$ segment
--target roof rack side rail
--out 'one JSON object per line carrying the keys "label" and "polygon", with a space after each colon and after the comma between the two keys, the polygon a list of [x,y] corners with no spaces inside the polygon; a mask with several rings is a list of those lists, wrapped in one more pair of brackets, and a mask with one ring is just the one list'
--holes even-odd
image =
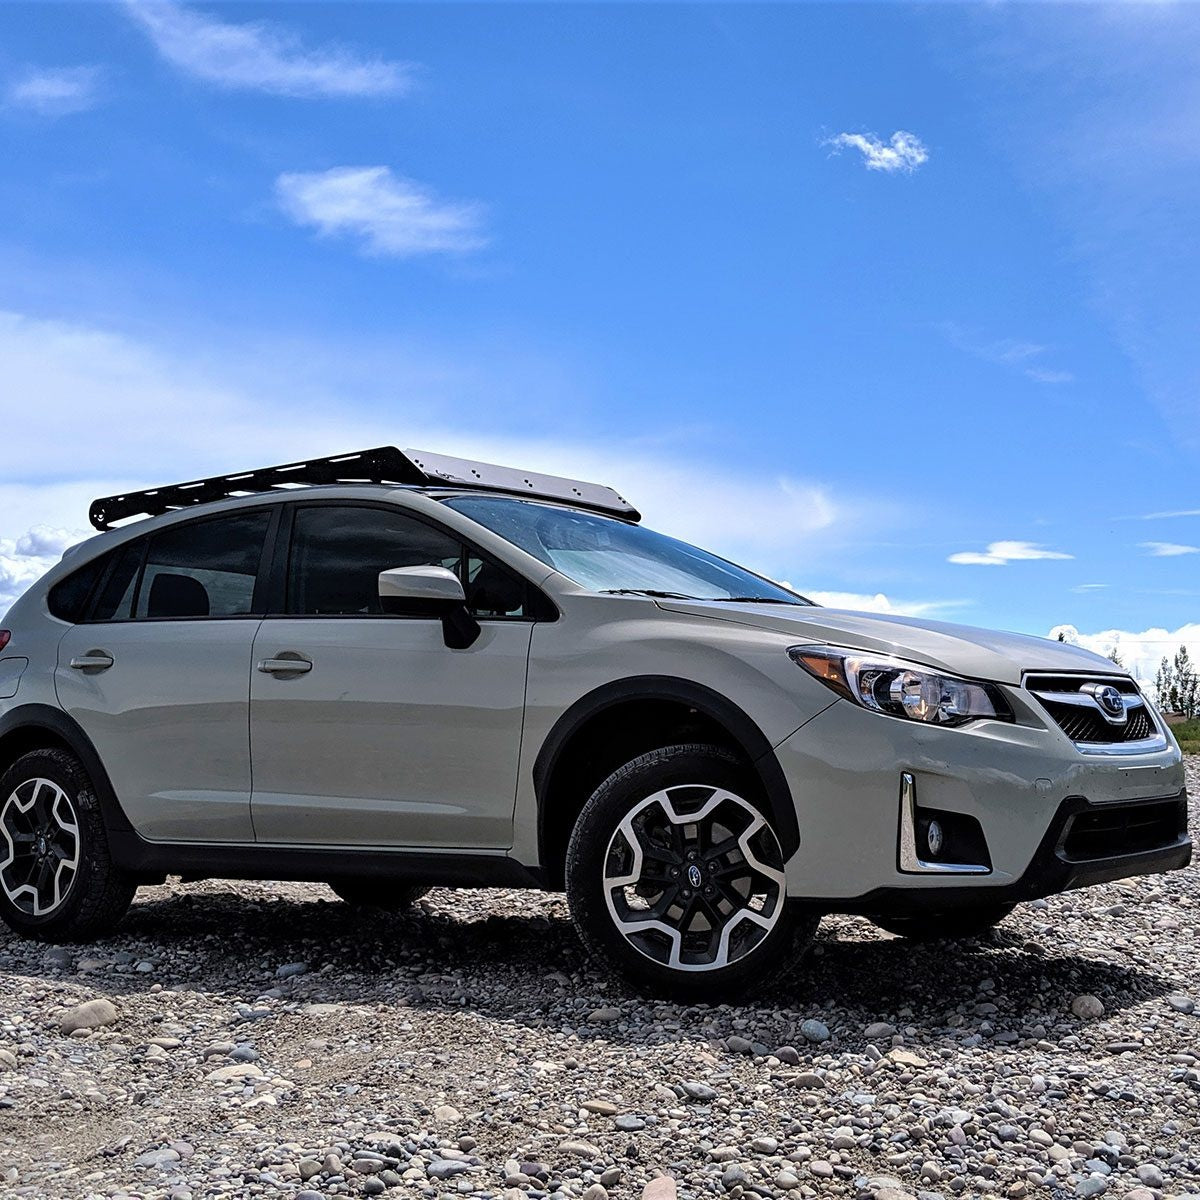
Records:
{"label": "roof rack side rail", "polygon": [[495,491],[554,500],[636,522],[641,519],[638,511],[613,489],[601,485],[426,452],[385,446],[368,450],[202,479],[93,500],[88,515],[94,528],[107,531],[116,522],[135,516],[154,516],[241,495],[289,490],[297,486],[366,483],[422,486],[448,490]]}
{"label": "roof rack side rail", "polygon": [[395,447],[387,446],[358,452],[302,461],[170,485],[93,500],[88,517],[96,529],[107,530],[116,522],[134,516],[156,516],[171,511],[241,495],[282,490],[299,485],[350,483],[380,483],[417,484],[425,482],[424,472]]}

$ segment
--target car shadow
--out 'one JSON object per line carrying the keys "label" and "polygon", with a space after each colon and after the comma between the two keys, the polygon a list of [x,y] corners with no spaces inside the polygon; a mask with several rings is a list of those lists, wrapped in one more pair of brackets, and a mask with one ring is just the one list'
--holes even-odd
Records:
{"label": "car shadow", "polygon": [[[670,1006],[637,996],[586,958],[560,898],[499,892],[499,913],[478,917],[478,893],[435,892],[417,908],[399,915],[356,909],[335,900],[278,898],[258,884],[261,894],[248,897],[241,891],[153,892],[136,904],[115,934],[87,946],[50,948],[0,936],[0,963],[6,971],[72,980],[108,995],[139,994],[155,986],[224,997],[233,1009],[273,991],[271,1006],[313,1003],[443,1009],[541,1026],[551,1014],[575,1026],[579,1036],[618,1042],[645,1040],[645,1013],[673,1022],[665,1037],[713,1042],[715,1030],[742,1018],[768,1047],[802,1043],[797,1030],[803,1018],[826,1012],[839,1049],[865,1048],[864,1026],[880,1020],[955,1040],[975,1034],[1004,1041],[1040,1035],[1029,1030],[1069,1020],[1070,1000],[1082,991],[1101,993],[1109,1016],[1174,988],[1148,965],[1121,964],[1063,951],[1022,937],[1019,921],[983,939],[921,944],[880,935],[867,922],[847,917],[827,920],[818,941],[788,985],[719,1013],[710,1006]],[[641,1005],[640,1020],[589,1024],[592,1009],[613,1005],[629,1016]],[[307,970],[287,980],[276,976],[280,965],[305,962]],[[89,959],[100,965],[81,973],[77,966]]]}

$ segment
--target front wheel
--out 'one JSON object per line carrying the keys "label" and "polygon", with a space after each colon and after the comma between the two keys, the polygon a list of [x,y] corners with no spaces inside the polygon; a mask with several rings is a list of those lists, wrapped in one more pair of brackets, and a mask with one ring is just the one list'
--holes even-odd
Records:
{"label": "front wheel", "polygon": [[1014,911],[1015,904],[993,903],[971,905],[948,911],[901,916],[874,916],[870,918],[877,927],[898,936],[920,941],[947,940],[985,936]]}
{"label": "front wheel", "polygon": [[0,776],[0,918],[17,933],[49,941],[85,940],[111,929],[127,911],[137,886],[112,863],[103,819],[94,789],[81,763],[67,751],[46,748],[26,753]]}
{"label": "front wheel", "polygon": [[587,949],[636,985],[687,1001],[730,999],[774,983],[793,967],[817,930],[818,919],[788,901],[783,854],[752,774],[729,752],[711,745],[677,745],[644,753],[613,773],[592,795],[577,820],[567,851],[566,891],[574,923]]}

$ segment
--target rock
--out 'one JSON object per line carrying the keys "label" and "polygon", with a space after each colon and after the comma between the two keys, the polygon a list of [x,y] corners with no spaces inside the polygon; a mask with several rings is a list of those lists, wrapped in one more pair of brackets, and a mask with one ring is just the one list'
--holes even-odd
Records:
{"label": "rock", "polygon": [[1147,1163],[1138,1166],[1136,1170],[1137,1177],[1142,1184],[1151,1189],[1162,1189],[1165,1185],[1165,1181],[1160,1169],[1154,1164]]}
{"label": "rock", "polygon": [[[1071,1003],[1071,1013],[1080,1020],[1094,1020],[1103,1016],[1105,1011],[1102,1002],[1095,996],[1088,994],[1083,994],[1075,996]],[[1080,1193],[1076,1194],[1086,1195],[1099,1194],[1097,1193]]]}
{"label": "rock", "polygon": [[885,1022],[874,1022],[866,1027],[864,1031],[864,1035],[868,1040],[875,1041],[893,1038],[895,1034],[896,1030],[894,1026]]}
{"label": "rock", "polygon": [[576,1139],[569,1139],[560,1143],[558,1149],[560,1153],[572,1155],[593,1160],[600,1158],[600,1152],[598,1148],[590,1143]]}
{"label": "rock", "polygon": [[726,1191],[731,1191],[735,1186],[747,1184],[748,1176],[741,1166],[732,1163],[723,1172],[721,1178],[722,1185]]}
{"label": "rock", "polygon": [[782,1169],[775,1177],[774,1182],[774,1186],[782,1190],[790,1190],[799,1186],[800,1182],[799,1177],[791,1171],[787,1169]]}
{"label": "rock", "polygon": [[815,1177],[828,1179],[833,1177],[834,1173],[834,1169],[831,1163],[825,1160],[813,1160],[808,1163],[808,1169]]}
{"label": "rock", "polygon": [[1195,1012],[1196,1008],[1196,1004],[1190,997],[1183,995],[1172,995],[1167,998],[1168,1005],[1176,1011],[1185,1014],[1191,1014]]}
{"label": "rock", "polygon": [[298,1165],[299,1174],[302,1181],[306,1182],[310,1179],[322,1173],[322,1164],[313,1159],[302,1159]]}
{"label": "rock", "polygon": [[894,1048],[889,1052],[887,1057],[898,1065],[922,1068],[928,1066],[927,1061],[915,1053],[899,1048]]}
{"label": "rock", "polygon": [[698,1081],[685,1081],[681,1085],[688,1098],[695,1101],[705,1103],[715,1100],[718,1096],[718,1092],[710,1086]]}
{"label": "rock", "polygon": [[282,965],[275,970],[275,978],[283,980],[294,978],[304,974],[308,972],[310,966],[305,962],[294,962]]}
{"label": "rock", "polygon": [[642,1190],[642,1200],[677,1200],[677,1187],[674,1179],[668,1176],[661,1176],[648,1182]]}
{"label": "rock", "polygon": [[233,1063],[210,1072],[206,1077],[210,1082],[221,1083],[226,1083],[263,1077],[263,1070],[253,1063]]}
{"label": "rock", "polygon": [[429,1178],[439,1180],[448,1179],[467,1172],[471,1169],[470,1164],[464,1161],[455,1159],[441,1159],[427,1165],[426,1173]]}
{"label": "rock", "polygon": [[809,1090],[817,1090],[824,1089],[826,1085],[824,1080],[820,1075],[813,1072],[805,1072],[798,1075],[794,1080],[795,1086],[802,1089]]}
{"label": "rock", "polygon": [[604,1024],[613,1023],[619,1020],[621,1015],[621,1009],[614,1007],[602,1007],[594,1010],[589,1014],[588,1019],[589,1023],[596,1024]]}
{"label": "rock", "polygon": [[119,1018],[119,1012],[110,1000],[98,998],[83,1003],[68,1011],[60,1020],[60,1031],[67,1036],[79,1030],[89,1030],[114,1024]]}
{"label": "rock", "polygon": [[608,1200],[608,1193],[605,1187],[600,1183],[594,1183],[584,1190],[579,1200]]}
{"label": "rock", "polygon": [[443,1124],[460,1122],[462,1118],[460,1111],[452,1105],[448,1104],[443,1104],[438,1106],[434,1109],[433,1116],[436,1121]]}
{"label": "rock", "polygon": [[18,1060],[12,1052],[4,1048],[0,1048],[0,1071],[14,1069],[17,1065]]}
{"label": "rock", "polygon": [[144,1168],[154,1167],[162,1169],[167,1169],[180,1162],[181,1156],[175,1149],[165,1148],[144,1153],[134,1160],[133,1166]]}
{"label": "rock", "polygon": [[1099,1196],[1106,1191],[1108,1185],[1106,1179],[1100,1176],[1092,1175],[1079,1180],[1075,1188],[1075,1195],[1085,1200],[1089,1197]]}
{"label": "rock", "polygon": [[826,1025],[816,1019],[808,1019],[801,1024],[799,1032],[808,1041],[815,1043],[822,1043],[828,1041],[831,1035]]}
{"label": "rock", "polygon": [[644,1119],[635,1115],[622,1115],[616,1117],[614,1121],[614,1126],[619,1130],[626,1132],[634,1132],[642,1130],[646,1127],[646,1123]]}
{"label": "rock", "polygon": [[801,1060],[798,1052],[792,1045],[785,1045],[777,1048],[774,1052],[775,1055],[780,1061],[789,1065],[799,1065]]}
{"label": "rock", "polygon": [[770,1137],[761,1137],[753,1140],[750,1144],[750,1148],[758,1153],[770,1156],[777,1153],[779,1144],[776,1138]]}
{"label": "rock", "polygon": [[619,1111],[618,1106],[610,1102],[602,1100],[589,1100],[583,1102],[581,1106],[585,1111],[602,1116],[615,1116]]}
{"label": "rock", "polygon": [[730,1035],[726,1040],[726,1047],[731,1053],[742,1054],[751,1054],[753,1049],[753,1044],[749,1039],[736,1035]]}

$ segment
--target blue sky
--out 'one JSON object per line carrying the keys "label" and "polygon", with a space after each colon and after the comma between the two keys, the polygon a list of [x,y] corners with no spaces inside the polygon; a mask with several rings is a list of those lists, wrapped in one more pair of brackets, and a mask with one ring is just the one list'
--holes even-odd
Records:
{"label": "blue sky", "polygon": [[1200,8],[1187,5],[702,5],[8,4],[0,7],[0,401],[9,451],[0,474],[0,607],[85,523],[86,500],[100,492],[392,441],[602,478],[638,501],[650,524],[701,542],[825,598],[1043,634],[1062,622],[1145,661],[1200,636],[1200,225]]}

